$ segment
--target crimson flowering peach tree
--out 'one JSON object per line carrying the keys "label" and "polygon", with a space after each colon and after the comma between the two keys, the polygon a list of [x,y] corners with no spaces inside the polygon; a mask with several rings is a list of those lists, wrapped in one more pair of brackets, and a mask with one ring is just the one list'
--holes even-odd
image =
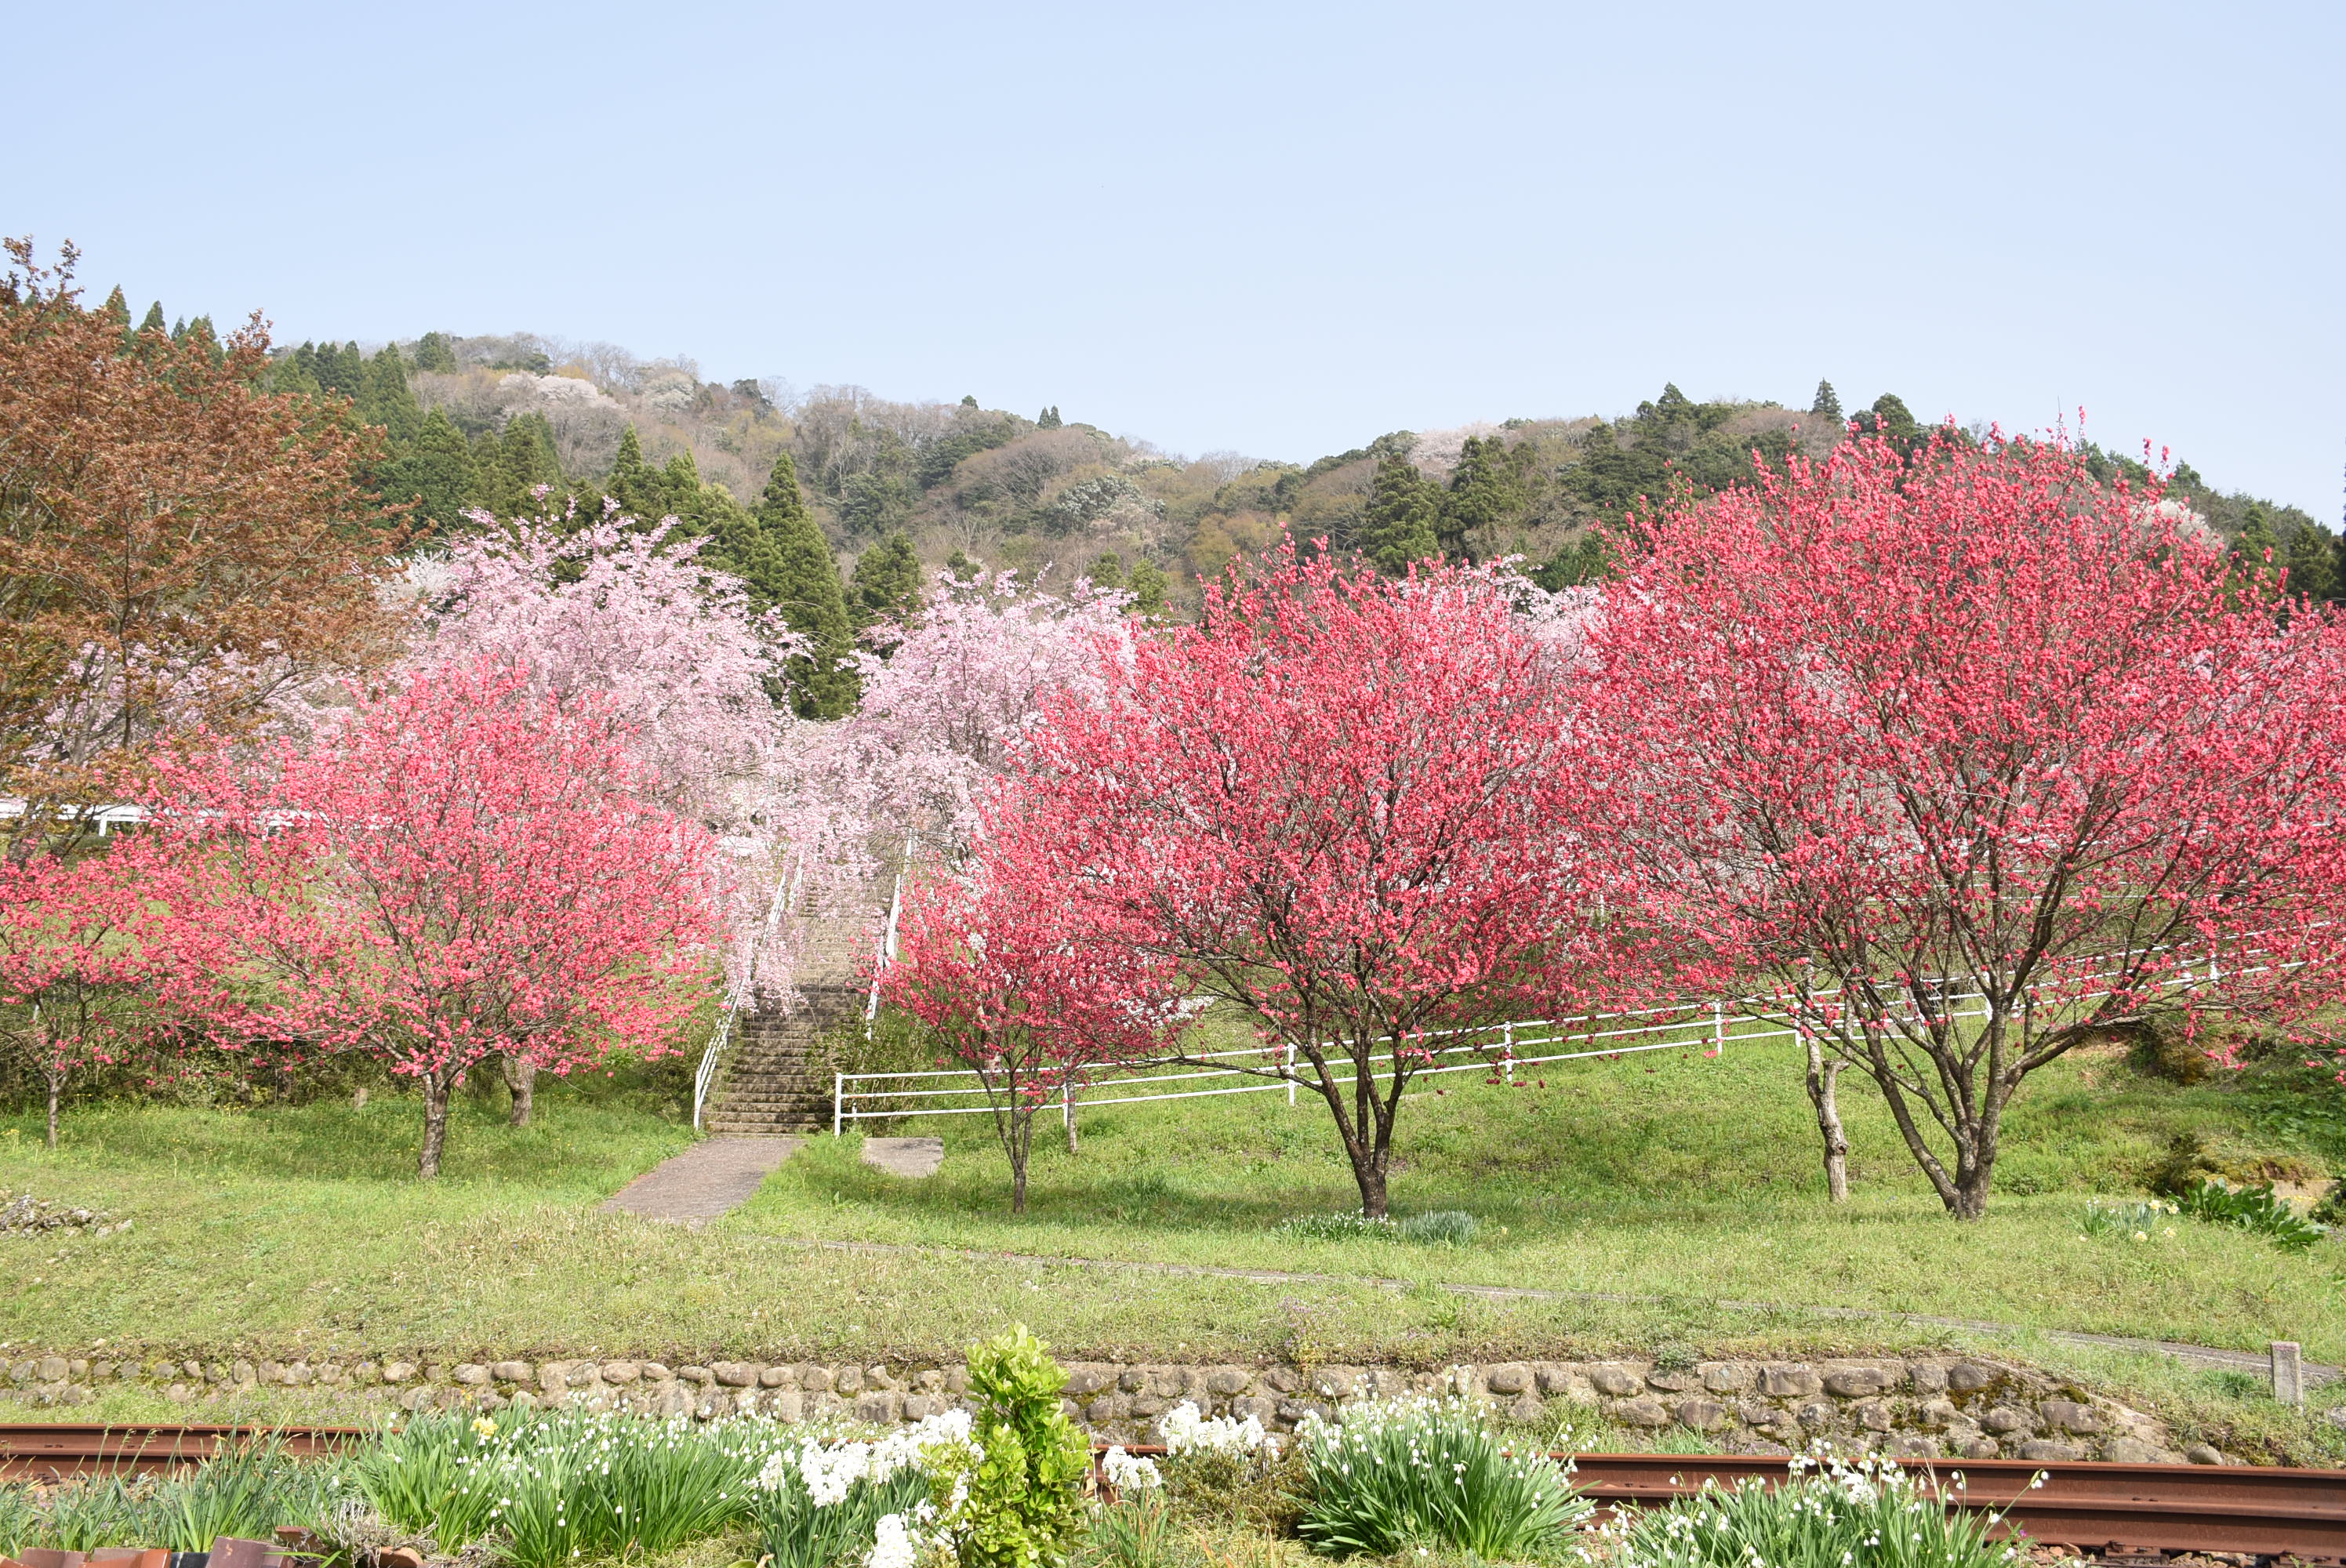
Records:
{"label": "crimson flowering peach tree", "polygon": [[418,1175],[440,1173],[452,1088],[467,1070],[497,1054],[561,1072],[625,1051],[652,1057],[670,1048],[674,1029],[710,988],[705,977],[714,932],[706,830],[644,800],[626,728],[597,700],[563,703],[537,690],[527,670],[492,660],[419,670],[388,693],[362,701],[340,731],[304,751],[281,743],[251,759],[222,750],[168,770],[158,810],[197,892],[177,909],[176,998],[228,1036],[291,1041],[373,1056],[421,1085],[425,1116]]}
{"label": "crimson flowering peach tree", "polygon": [[[1009,767],[1007,809],[979,850],[996,873],[1167,963],[1183,990],[1242,1008],[1330,1110],[1368,1217],[1383,1217],[1397,1109],[1413,1076],[1434,1061],[1427,1032],[1485,1022],[1609,980],[1591,928],[1599,893],[1572,833],[1570,640],[1516,614],[1514,586],[1497,574],[1436,566],[1394,581],[1287,545],[1260,566],[1209,586],[1198,622],[1117,647],[1100,664],[1094,691],[1063,694]],[[1272,1058],[1238,1070],[1277,1080],[1287,1067]]]}
{"label": "crimson flowering peach tree", "polygon": [[[727,965],[734,976],[786,986],[794,956],[791,927],[763,937],[767,908],[793,853],[818,831],[797,809],[786,750],[795,722],[778,697],[787,658],[809,646],[773,612],[752,614],[743,583],[700,562],[703,540],[676,537],[672,517],[645,530],[607,501],[604,516],[517,517],[503,524],[484,512],[473,514],[481,531],[410,569],[410,580],[427,598],[419,637],[403,667],[410,672],[488,658],[527,670],[532,689],[566,711],[600,703],[621,726],[638,793],[724,834],[721,888]],[[501,1060],[515,1125],[527,1122],[536,1069],[527,1056]]]}
{"label": "crimson flowering peach tree", "polygon": [[[2346,853],[2339,830],[2346,770],[2346,639],[2332,615],[2243,594],[2218,548],[2187,530],[2154,494],[2096,484],[2060,443],[1942,439],[1909,458],[1878,437],[1846,443],[1825,463],[1756,473],[1752,486],[1645,517],[1588,642],[1587,722],[1576,734],[1589,842],[1617,853],[1637,918],[1752,983],[1751,1010],[1790,1014],[1820,1061],[1862,1072],[1879,1087],[1905,1144],[1951,1216],[1976,1219],[1986,1207],[2004,1115],[2026,1076],[2099,1033],[2166,1007],[2280,1022],[2336,998],[2346,946]],[[1838,1117],[1819,1099],[1831,1164]]]}
{"label": "crimson flowering peach tree", "polygon": [[1052,886],[1025,881],[1025,864],[1011,861],[954,876],[929,875],[914,882],[899,923],[899,958],[878,977],[882,998],[918,1020],[944,1054],[974,1072],[986,1097],[995,1130],[1012,1168],[1012,1212],[1025,1211],[1035,1117],[1053,1098],[1076,1084],[1085,1067],[1142,1059],[1168,1050],[1184,1026],[1170,964],[1124,932],[1060,899]]}
{"label": "crimson flowering peach tree", "polygon": [[70,858],[37,852],[21,860],[0,857],[0,1000],[25,1010],[16,1032],[25,1058],[46,1091],[46,1145],[56,1147],[62,1099],[76,1075],[115,1063],[143,1028],[156,958],[152,937],[168,903],[172,865],[143,839],[118,839]]}

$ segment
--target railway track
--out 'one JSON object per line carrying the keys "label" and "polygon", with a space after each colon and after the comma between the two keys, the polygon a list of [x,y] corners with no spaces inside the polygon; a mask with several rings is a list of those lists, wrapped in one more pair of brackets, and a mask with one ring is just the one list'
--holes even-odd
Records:
{"label": "railway track", "polygon": [[[2219,1552],[2346,1568],[2346,1471],[2057,1461],[1900,1461],[1909,1471],[1931,1475],[1952,1502],[1997,1512],[2031,1539],[2122,1560],[2178,1552]],[[290,1456],[322,1455],[365,1436],[367,1429],[352,1427],[268,1428],[209,1425],[133,1425],[0,1424],[0,1479],[48,1481],[77,1475],[153,1472],[200,1461],[225,1445],[263,1437],[279,1441]],[[1760,1456],[1590,1453],[1574,1456],[1579,1487],[1602,1507],[1657,1506],[1699,1492],[1708,1481],[1729,1488],[1749,1480],[1772,1486],[1789,1474],[1783,1459]],[[1159,1446],[1130,1445],[1135,1455],[1161,1455]]]}

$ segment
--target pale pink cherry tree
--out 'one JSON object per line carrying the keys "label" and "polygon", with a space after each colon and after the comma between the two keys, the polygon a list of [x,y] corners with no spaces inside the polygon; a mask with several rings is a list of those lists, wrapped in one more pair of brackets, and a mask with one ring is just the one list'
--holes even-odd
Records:
{"label": "pale pink cherry tree", "polygon": [[877,627],[874,636],[888,656],[862,655],[862,698],[856,711],[837,723],[801,730],[798,773],[851,835],[876,832],[900,839],[917,832],[933,852],[952,859],[966,853],[976,835],[981,801],[1040,719],[1046,702],[1063,691],[1090,696],[1102,689],[1103,659],[1131,641],[1123,612],[1131,596],[1076,581],[1064,596],[1019,581],[1013,573],[979,573],[967,583],[945,578],[911,625]]}
{"label": "pale pink cherry tree", "polygon": [[752,615],[742,582],[698,560],[704,540],[673,537],[673,518],[644,530],[615,513],[599,523],[518,518],[506,524],[475,513],[482,532],[452,545],[444,561],[429,563],[427,619],[407,667],[418,669],[488,658],[526,669],[533,687],[566,709],[589,701],[601,704],[626,729],[636,774],[664,803],[722,833],[750,830],[767,803],[774,761],[789,725],[788,710],[773,699],[785,661],[805,643],[774,615]]}
{"label": "pale pink cherry tree", "polygon": [[442,1167],[451,1090],[466,1071],[498,1054],[562,1073],[619,1051],[657,1057],[706,991],[715,931],[706,830],[648,802],[627,729],[599,700],[560,701],[540,691],[527,669],[485,661],[417,671],[390,693],[363,702],[332,738],[304,753],[280,742],[254,760],[222,752],[167,770],[158,812],[204,891],[178,910],[180,935],[200,956],[181,965],[178,996],[228,1036],[287,1040],[371,1055],[419,1083],[425,1114],[418,1174],[434,1177]]}
{"label": "pale pink cherry tree", "polygon": [[1910,460],[1871,437],[1714,498],[1640,519],[1626,579],[1611,585],[1587,655],[1595,667],[1577,767],[1605,788],[1590,795],[1589,841],[1618,850],[1641,895],[1635,914],[1742,974],[1755,1011],[1789,1014],[1805,1036],[1836,1196],[1838,1120],[1822,1091],[1843,1064],[1877,1084],[1905,1143],[1951,1216],[1976,1219],[1986,1206],[2004,1115],[2026,1076],[2100,1032],[2169,1006],[2280,1021],[2338,997],[2345,943],[2346,640],[2331,614],[2241,596],[2218,550],[2180,530],[2150,494],[2096,485],[2059,443],[1943,441]]}
{"label": "pale pink cherry tree", "polygon": [[[1087,692],[1054,700],[1046,723],[1010,759],[1011,809],[980,849],[995,875],[1090,922],[1172,966],[1183,988],[1242,1008],[1330,1109],[1367,1214],[1383,1217],[1397,1110],[1414,1075],[1435,1060],[1426,1032],[1481,1025],[1607,982],[1587,932],[1599,898],[1569,831],[1579,786],[1570,769],[1571,678],[1556,640],[1531,636],[1492,575],[1438,566],[1396,583],[1288,545],[1259,568],[1209,586],[1199,622],[1112,649]],[[1278,1079],[1285,1069],[1276,1053],[1239,1070]]]}
{"label": "pale pink cherry tree", "polygon": [[1012,1212],[1025,1210],[1035,1121],[1041,1110],[1076,1083],[1086,1066],[1138,1060],[1166,1052],[1183,1026],[1172,965],[1123,932],[1073,908],[1047,886],[1027,886],[1018,880],[1026,864],[1014,860],[977,869],[962,877],[926,876],[913,881],[900,927],[900,958],[879,975],[882,998],[918,1020],[945,1058],[969,1068],[982,1086],[1012,1173]]}
{"label": "pale pink cherry tree", "polygon": [[146,994],[157,967],[152,938],[169,900],[172,867],[145,839],[117,839],[71,860],[37,853],[21,862],[0,858],[0,1001],[25,1010],[15,1030],[26,1062],[43,1082],[46,1092],[46,1146],[56,1147],[61,1103],[76,1075],[114,1064],[134,1044],[153,1013]]}

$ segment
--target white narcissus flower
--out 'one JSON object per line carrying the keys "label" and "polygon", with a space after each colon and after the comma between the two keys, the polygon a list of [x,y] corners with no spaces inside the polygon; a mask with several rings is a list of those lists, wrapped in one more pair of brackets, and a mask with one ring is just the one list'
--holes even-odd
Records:
{"label": "white narcissus flower", "polygon": [[1153,1460],[1130,1455],[1120,1445],[1109,1448],[1102,1458],[1102,1472],[1107,1481],[1120,1492],[1143,1491],[1162,1486],[1162,1478]]}

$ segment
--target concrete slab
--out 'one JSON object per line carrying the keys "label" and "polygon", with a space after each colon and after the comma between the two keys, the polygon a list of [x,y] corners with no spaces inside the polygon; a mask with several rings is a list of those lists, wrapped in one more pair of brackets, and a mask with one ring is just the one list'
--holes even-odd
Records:
{"label": "concrete slab", "polygon": [[695,1224],[723,1216],[755,1194],[766,1176],[804,1145],[805,1137],[793,1135],[765,1138],[714,1138],[703,1140],[635,1180],[601,1206],[607,1211],[631,1213],[648,1219]]}
{"label": "concrete slab", "polygon": [[941,1136],[918,1137],[865,1137],[862,1154],[862,1162],[896,1176],[917,1179],[933,1176],[941,1167],[944,1151]]}

